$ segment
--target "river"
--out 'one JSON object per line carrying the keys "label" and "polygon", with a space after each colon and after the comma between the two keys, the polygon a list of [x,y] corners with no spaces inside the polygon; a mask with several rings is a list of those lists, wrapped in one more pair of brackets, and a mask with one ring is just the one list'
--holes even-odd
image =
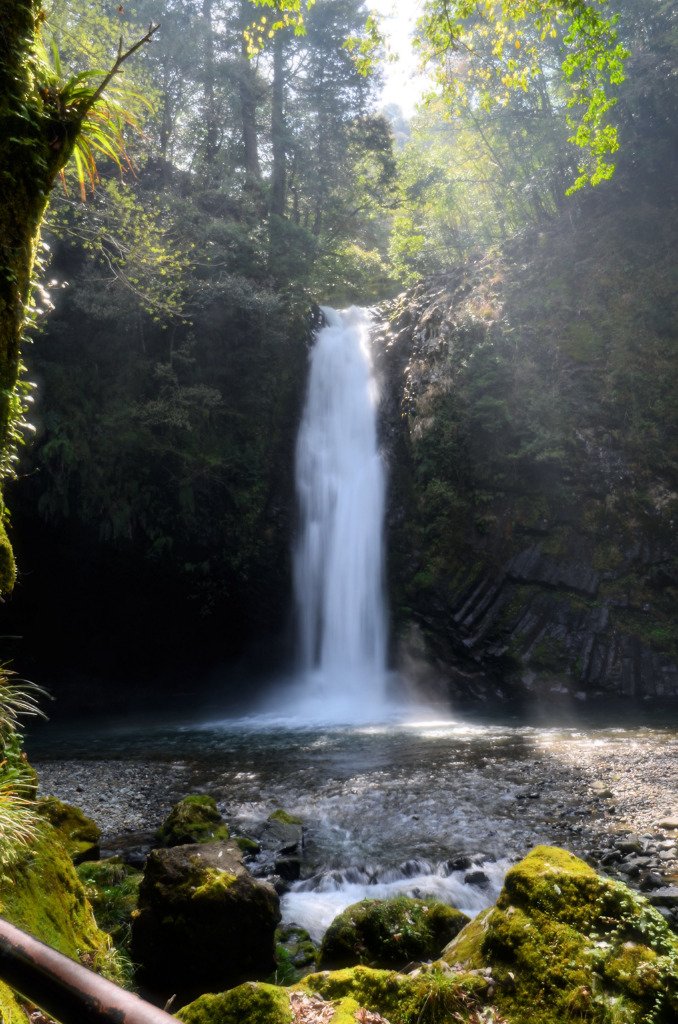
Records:
{"label": "river", "polygon": [[[146,840],[176,799],[196,791],[212,794],[235,835],[242,834],[280,807],[302,819],[305,830],[300,879],[283,898],[284,918],[303,924],[317,938],[337,912],[363,896],[403,892],[413,895],[436,895],[472,914],[495,901],[506,868],[538,843],[561,845],[598,863],[620,833],[636,832],[665,839],[656,822],[678,808],[678,734],[655,723],[602,726],[591,721],[560,726],[445,718],[358,726],[308,727],[267,716],[175,726],[117,726],[111,730],[41,731],[42,740],[28,751],[40,773],[42,789],[83,807],[103,828],[108,852]],[[471,872],[480,872],[475,883],[467,881]]]}

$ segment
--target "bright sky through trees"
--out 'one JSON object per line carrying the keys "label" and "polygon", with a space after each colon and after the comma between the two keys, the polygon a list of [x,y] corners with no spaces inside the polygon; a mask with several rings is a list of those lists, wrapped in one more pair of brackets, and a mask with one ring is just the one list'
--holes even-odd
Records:
{"label": "bright sky through trees", "polygon": [[410,117],[413,113],[425,90],[427,82],[425,77],[417,74],[417,57],[412,48],[412,34],[417,20],[421,15],[424,4],[422,0],[371,0],[368,6],[377,11],[381,19],[381,28],[387,39],[390,52],[399,58],[395,63],[388,63],[384,66],[385,82],[383,97],[383,104],[394,103],[400,106],[405,116]]}

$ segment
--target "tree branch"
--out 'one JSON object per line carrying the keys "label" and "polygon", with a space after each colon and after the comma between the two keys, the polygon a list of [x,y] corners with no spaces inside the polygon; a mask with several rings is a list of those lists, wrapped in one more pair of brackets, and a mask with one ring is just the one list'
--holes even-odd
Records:
{"label": "tree branch", "polygon": [[143,45],[150,41],[153,35],[157,32],[160,27],[160,23],[154,25],[150,22],[148,32],[123,54],[122,49],[123,40],[121,35],[119,42],[118,54],[112,67],[91,97],[89,97],[79,112],[79,115],[82,119],[87,113],[96,103],[100,98],[105,88],[112,79],[119,71],[123,63]]}

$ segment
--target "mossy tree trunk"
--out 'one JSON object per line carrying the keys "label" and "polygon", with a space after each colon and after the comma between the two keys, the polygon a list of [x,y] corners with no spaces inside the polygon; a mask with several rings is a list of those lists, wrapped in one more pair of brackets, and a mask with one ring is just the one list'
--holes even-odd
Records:
{"label": "mossy tree trunk", "polygon": [[[77,116],[59,115],[41,92],[35,69],[34,46],[39,28],[41,5],[39,0],[0,0],[0,403],[0,464],[7,475],[13,421],[18,405],[16,390],[20,360],[20,344],[27,316],[32,277],[40,236],[40,227],[54,180],[69,159],[81,121]],[[11,591],[15,574],[12,552],[3,527],[0,539],[0,592]]]}

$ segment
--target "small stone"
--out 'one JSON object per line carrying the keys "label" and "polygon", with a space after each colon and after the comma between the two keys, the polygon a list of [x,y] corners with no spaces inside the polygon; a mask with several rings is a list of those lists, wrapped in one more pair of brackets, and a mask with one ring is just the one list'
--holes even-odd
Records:
{"label": "small stone", "polygon": [[654,871],[650,871],[645,875],[641,881],[640,886],[641,891],[645,892],[661,888],[663,885],[663,879],[661,875]]}
{"label": "small stone", "polygon": [[618,840],[615,844],[616,848],[623,853],[642,853],[643,847],[639,837],[631,835],[624,839]]}
{"label": "small stone", "polygon": [[663,819],[657,822],[657,827],[667,830],[673,830],[678,829],[678,816],[671,816]]}
{"label": "small stone", "polygon": [[674,907],[678,906],[678,886],[667,886],[657,889],[656,891],[649,893],[648,898],[653,905],[660,907]]}
{"label": "small stone", "polygon": [[489,881],[488,876],[482,870],[468,871],[464,878],[464,883],[470,885],[479,885],[477,886],[487,885]]}

